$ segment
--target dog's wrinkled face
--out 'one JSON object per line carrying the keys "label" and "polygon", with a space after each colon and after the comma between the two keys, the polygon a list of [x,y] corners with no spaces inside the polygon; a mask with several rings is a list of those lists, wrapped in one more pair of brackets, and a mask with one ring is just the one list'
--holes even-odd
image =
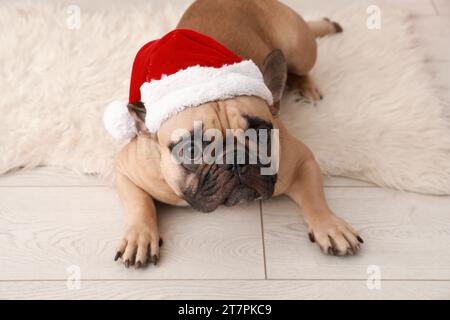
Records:
{"label": "dog's wrinkled face", "polygon": [[276,48],[266,58],[262,67],[263,80],[273,95],[273,104],[269,105],[262,99],[251,96],[242,96],[223,101],[206,103],[197,107],[187,108],[165,121],[158,130],[156,137],[149,132],[145,125],[146,107],[140,102],[129,104],[128,109],[135,120],[138,132],[156,140],[159,145],[161,171],[166,181],[176,194],[186,200],[191,206],[200,211],[207,212],[212,211],[222,204],[229,206],[245,201],[249,201],[260,198],[265,199],[271,197],[274,191],[279,160],[278,128],[273,118],[278,112],[287,77],[287,66],[282,52]]}
{"label": "dog's wrinkled face", "polygon": [[[241,202],[253,200],[259,198],[266,199],[272,196],[276,180],[276,170],[261,170],[270,168],[278,160],[270,151],[275,149],[272,132],[274,128],[273,117],[266,103],[260,98],[244,96],[228,100],[203,104],[198,107],[188,108],[164,122],[157,134],[161,155],[161,167],[165,180],[178,195],[183,198],[194,208],[203,212],[209,212],[214,210],[221,204],[231,206]],[[266,149],[263,154],[270,156],[270,163],[261,160],[261,144],[257,143],[262,143]],[[268,134],[265,139],[260,139],[264,133]]]}

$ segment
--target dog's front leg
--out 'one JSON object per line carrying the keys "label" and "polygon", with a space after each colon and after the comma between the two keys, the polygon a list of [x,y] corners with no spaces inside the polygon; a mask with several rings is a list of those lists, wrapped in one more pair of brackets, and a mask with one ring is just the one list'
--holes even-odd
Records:
{"label": "dog's front leg", "polygon": [[153,199],[150,195],[136,185],[127,177],[119,172],[117,172],[116,183],[119,195],[127,213],[127,224],[122,238],[118,245],[115,260],[118,260],[121,256],[126,268],[133,264],[138,268],[152,262],[156,265],[159,259],[159,247],[161,243],[157,221],[156,210]]}
{"label": "dog's front leg", "polygon": [[309,228],[309,237],[312,242],[317,242],[324,253],[335,255],[351,255],[355,253],[360,249],[360,245],[363,241],[356,231],[348,224],[333,213],[329,207],[326,201],[323,189],[322,175],[319,167],[311,152],[302,143],[298,142],[308,155],[298,164],[294,179],[286,192],[295,202],[303,208],[304,216]]}

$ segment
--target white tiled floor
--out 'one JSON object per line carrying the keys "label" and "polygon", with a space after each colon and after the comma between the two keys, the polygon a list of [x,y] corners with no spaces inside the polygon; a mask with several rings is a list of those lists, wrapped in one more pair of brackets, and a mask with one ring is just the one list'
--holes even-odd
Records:
{"label": "white tiled floor", "polygon": [[[0,298],[259,298],[357,298],[450,298],[450,197],[433,197],[381,189],[365,183],[339,178],[326,179],[326,193],[333,209],[359,229],[366,242],[360,255],[348,258],[325,257],[307,238],[306,226],[301,218],[301,210],[285,197],[230,209],[223,208],[207,216],[188,209],[176,209],[161,205],[159,212],[164,243],[161,262],[158,267],[140,270],[126,269],[112,261],[116,242],[120,236],[124,221],[124,214],[114,190],[93,177],[80,177],[55,168],[42,168],[36,170],[0,177]],[[389,3],[412,12],[416,35],[426,54],[429,70],[434,74],[441,98],[450,106],[450,0],[376,0],[381,6]],[[297,10],[340,7],[350,4],[353,0],[284,0]],[[81,289],[68,291],[67,282],[72,264],[81,267]],[[379,290],[370,290],[367,285],[371,266],[379,267],[381,282]]]}

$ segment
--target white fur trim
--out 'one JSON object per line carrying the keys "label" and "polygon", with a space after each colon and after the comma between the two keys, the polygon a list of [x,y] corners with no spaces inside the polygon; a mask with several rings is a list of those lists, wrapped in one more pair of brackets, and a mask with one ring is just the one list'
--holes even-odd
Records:
{"label": "white fur trim", "polygon": [[105,110],[103,119],[105,127],[107,130],[115,139],[122,140],[133,138],[137,132],[134,120],[130,114],[127,107],[127,102],[123,101],[113,101],[107,106]]}
{"label": "white fur trim", "polygon": [[159,80],[154,80],[143,84],[140,89],[141,93],[141,100],[146,107],[147,112],[145,123],[150,132],[156,132],[164,121],[188,107],[194,107],[211,101],[224,100],[239,96],[256,96],[266,100],[270,106],[273,102],[272,94],[264,83],[263,76],[261,72],[252,60],[246,60],[241,62],[219,68],[195,66],[190,67],[168,76],[165,76]]}

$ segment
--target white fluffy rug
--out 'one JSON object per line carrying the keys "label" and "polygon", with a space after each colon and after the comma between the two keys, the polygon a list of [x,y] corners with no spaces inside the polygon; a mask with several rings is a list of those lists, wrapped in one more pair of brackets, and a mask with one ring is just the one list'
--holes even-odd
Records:
{"label": "white fluffy rug", "polygon": [[[190,1],[152,1],[144,5],[113,7],[103,10],[81,10],[81,29],[69,29],[71,10],[53,0],[36,5],[28,3],[2,4],[0,8],[0,27],[2,31],[2,47],[0,54],[0,175],[18,167],[32,167],[40,165],[63,166],[81,173],[99,173],[105,177],[111,177],[113,156],[120,146],[108,136],[102,125],[102,110],[110,100],[127,98],[131,64],[138,49],[149,40],[156,38],[173,28]],[[319,40],[319,60],[312,74],[326,98],[315,106],[304,102],[296,102],[297,95],[288,95],[282,107],[282,116],[291,130],[313,150],[324,172],[333,175],[340,175],[373,182],[379,185],[423,193],[450,194],[450,134],[449,123],[443,115],[443,108],[433,91],[431,79],[425,70],[421,52],[415,47],[406,17],[401,13],[383,11],[382,30],[369,30],[366,26],[366,7],[356,6],[331,14],[332,18],[340,22],[345,30],[343,34]]]}

